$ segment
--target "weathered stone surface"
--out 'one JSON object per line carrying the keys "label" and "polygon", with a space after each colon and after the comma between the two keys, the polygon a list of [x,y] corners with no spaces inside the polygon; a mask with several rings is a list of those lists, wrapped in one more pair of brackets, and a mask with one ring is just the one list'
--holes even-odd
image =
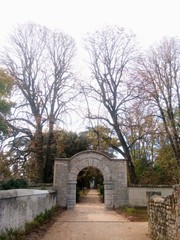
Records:
{"label": "weathered stone surface", "polygon": [[[69,160],[67,159],[63,159],[63,161],[56,160],[54,166],[54,180],[53,184],[55,189],[57,190],[57,201],[60,206],[64,207],[66,206],[67,198],[67,191],[68,177],[67,179],[68,174]],[[71,177],[73,176],[72,174]],[[73,180],[72,178],[71,180]],[[60,176],[62,177],[59,177]]]}
{"label": "weathered stone surface", "polygon": [[45,211],[45,209],[49,209],[56,205],[56,192],[54,191],[26,189],[19,189],[15,190],[12,190],[0,191],[0,233],[6,230],[7,229],[24,228],[25,223],[28,222],[32,221],[37,215]]}
{"label": "weathered stone surface", "polygon": [[152,239],[165,240],[179,240],[180,238],[180,185],[174,186],[174,190],[172,194],[166,197],[154,196],[149,197],[148,207],[149,217],[149,232],[152,238]]}

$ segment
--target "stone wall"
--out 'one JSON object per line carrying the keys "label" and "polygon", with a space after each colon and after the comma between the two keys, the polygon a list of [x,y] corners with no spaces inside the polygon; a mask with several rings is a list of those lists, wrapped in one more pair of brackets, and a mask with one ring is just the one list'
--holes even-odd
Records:
{"label": "stone wall", "polygon": [[76,190],[77,176],[81,170],[87,167],[94,167],[98,169],[102,174],[104,178],[105,198],[105,208],[117,208],[129,205],[132,206],[147,207],[147,192],[158,192],[164,197],[171,194],[173,190],[172,187],[167,188],[156,186],[158,187],[149,187],[135,186],[127,187],[127,162],[123,159],[111,159],[106,155],[97,151],[89,150],[78,153],[70,158],[56,158],[54,165],[54,177],[53,188],[57,190],[57,201],[58,205],[62,207],[66,207],[69,209],[74,208],[76,201]]}
{"label": "stone wall", "polygon": [[54,206],[56,205],[56,192],[52,190],[49,191],[45,190],[22,189],[16,189],[18,190],[4,190],[6,191],[1,190],[0,193],[0,233],[6,230],[11,228],[15,229],[20,228],[24,228],[26,222],[29,222],[33,220],[36,216],[45,211],[45,209],[50,209]]}
{"label": "stone wall", "polygon": [[150,197],[148,206],[149,220],[149,233],[152,238],[152,239],[161,240],[179,240],[180,238],[180,185],[176,185],[172,194],[166,197],[154,196]]}
{"label": "stone wall", "polygon": [[147,201],[147,196],[152,193],[154,194],[155,193],[162,196],[162,197],[166,197],[171,194],[172,194],[173,190],[173,187],[168,187],[162,186],[158,185],[160,186],[134,186],[128,187],[129,203],[130,206],[135,207],[146,207],[147,205],[148,199]]}

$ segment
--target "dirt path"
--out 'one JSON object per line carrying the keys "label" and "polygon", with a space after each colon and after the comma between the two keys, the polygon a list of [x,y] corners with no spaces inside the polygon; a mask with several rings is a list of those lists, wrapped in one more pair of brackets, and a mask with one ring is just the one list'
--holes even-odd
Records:
{"label": "dirt path", "polygon": [[104,209],[104,204],[100,203],[97,191],[95,190],[90,190],[88,194],[82,200],[80,204],[77,204],[75,210],[70,210],[63,212],[61,216],[57,220],[50,228],[42,239],[43,240],[147,240],[151,239],[147,236],[148,227],[147,222],[131,222],[119,214],[112,210],[108,210]]}

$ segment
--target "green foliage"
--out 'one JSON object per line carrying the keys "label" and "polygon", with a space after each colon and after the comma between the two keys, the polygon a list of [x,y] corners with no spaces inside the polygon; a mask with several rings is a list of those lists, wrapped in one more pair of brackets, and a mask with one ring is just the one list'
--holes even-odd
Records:
{"label": "green foliage", "polygon": [[94,181],[95,187],[96,189],[97,187],[97,185],[103,184],[103,178],[102,174],[97,168],[93,167],[89,167],[85,168],[79,172],[77,179],[77,184],[79,188],[80,186],[80,189],[85,188],[83,187],[90,188],[90,182]]}
{"label": "green foliage", "polygon": [[[43,214],[43,217],[44,221],[48,221],[46,220],[51,219],[54,214],[56,210],[56,208],[53,208],[49,210],[46,209]],[[36,218],[37,220],[39,219],[37,218]]]}
{"label": "green foliage", "polygon": [[48,210],[46,208],[45,211],[42,213],[41,213],[37,216],[36,217],[33,221],[26,223],[25,228],[25,232],[28,233],[42,225],[44,223],[51,219],[54,215],[57,210],[57,207],[54,207]]}
{"label": "green foliage", "polygon": [[145,207],[125,207],[121,209],[122,213],[131,221],[148,221],[148,219],[147,208]]}
{"label": "green foliage", "polygon": [[4,69],[0,69],[0,97],[3,97],[9,95],[11,91],[13,85],[13,81],[12,77],[7,74]]}
{"label": "green foliage", "polygon": [[10,178],[11,177],[10,164],[9,159],[7,159],[6,155],[2,153],[0,153],[0,174],[2,178],[3,179],[5,180]]}
{"label": "green foliage", "polygon": [[137,178],[139,184],[145,184],[145,182],[144,182],[146,178],[147,173],[150,169],[150,165],[149,167],[147,160],[144,158],[142,159],[136,159],[134,162],[135,170]]}
{"label": "green foliage", "polygon": [[17,240],[21,238],[21,237],[24,233],[24,231],[20,229],[15,229],[9,228],[11,229],[6,229],[6,231],[0,235],[0,240]]}
{"label": "green foliage", "polygon": [[162,168],[162,166],[158,165],[155,162],[154,166],[152,165],[147,166],[143,171],[140,175],[140,173],[137,175],[138,179],[138,183],[142,185],[172,185],[177,183],[178,181],[178,167],[176,170],[176,174],[172,173],[174,172],[171,173]]}
{"label": "green foliage", "polygon": [[100,185],[99,187],[100,197],[101,201],[104,202],[104,185]]}
{"label": "green foliage", "polygon": [[104,185],[100,185],[99,190],[101,195],[104,195]]}
{"label": "green foliage", "polygon": [[147,184],[162,185],[171,185],[179,183],[180,170],[178,166],[177,165],[176,159],[174,158],[172,149],[170,145],[162,145],[160,149],[157,152],[157,156],[154,162],[148,162],[146,158],[135,160],[134,163],[137,177],[139,185],[140,184],[147,185]]}
{"label": "green foliage", "polygon": [[113,147],[114,146],[118,147],[120,145],[118,139],[114,137],[110,129],[101,125],[96,125],[98,126],[88,128],[88,130],[80,134],[83,136],[84,136],[88,139],[89,143],[89,148],[94,150],[98,150],[103,152],[107,154],[111,157],[113,157],[114,152]]}
{"label": "green foliage", "polygon": [[165,145],[161,147],[162,148],[158,151],[158,155],[155,162],[155,167],[161,175],[160,175],[163,180],[164,183],[165,181],[165,184],[175,184],[179,183],[180,169],[178,165],[177,164],[176,158],[174,156],[173,151],[170,145]]}
{"label": "green foliage", "polygon": [[36,220],[34,220],[30,222],[25,224],[25,230],[26,234],[30,233],[31,232],[35,229],[39,227],[41,224]]}
{"label": "green foliage", "polygon": [[78,204],[80,197],[80,189],[77,185],[76,190],[76,201]]}
{"label": "green foliage", "polygon": [[77,133],[64,131],[65,130],[60,130],[62,131],[56,131],[54,134],[54,148],[55,156],[58,157],[67,158],[71,157],[75,154],[81,151],[87,150],[89,147],[89,142],[88,138],[82,135],[78,135]]}
{"label": "green foliage", "polygon": [[24,179],[12,179],[6,182],[2,182],[0,185],[0,189],[3,190],[14,189],[27,188],[28,186],[28,184],[26,180]]}
{"label": "green foliage", "polygon": [[[46,177],[42,177],[45,179],[43,182],[50,183],[53,181],[53,169],[54,159],[55,157],[68,158],[81,151],[86,150],[88,149],[88,145],[89,145],[87,138],[83,137],[76,133],[70,131],[70,132],[63,130],[59,130],[53,132],[50,139],[52,141],[49,141],[49,132],[44,132],[41,137],[39,133],[39,135],[42,139],[42,148],[40,153],[42,158],[46,158],[44,160],[46,163],[44,168],[41,167],[41,171],[43,171],[44,176],[46,171]],[[27,178],[32,182],[39,182],[39,166],[37,163],[37,159],[34,154],[31,154],[25,166],[25,173]],[[34,138],[33,139],[29,145],[31,147],[32,151],[37,150],[40,145],[36,140],[38,139]]]}
{"label": "green foliage", "polygon": [[54,215],[57,210],[57,207],[54,207],[48,210],[47,209],[42,213],[37,216],[34,220],[25,224],[25,230],[19,229],[15,229],[9,228],[11,229],[6,229],[6,231],[0,235],[0,240],[17,240],[24,239],[25,235],[28,234],[38,228],[44,223],[48,220],[50,220]]}
{"label": "green foliage", "polygon": [[135,213],[135,208],[124,208],[124,211],[129,215],[133,215],[131,214]]}
{"label": "green foliage", "polygon": [[8,132],[8,127],[7,125],[4,117],[8,114],[10,113],[10,111],[12,104],[8,99],[8,95],[10,94],[12,87],[13,83],[13,79],[2,69],[0,69],[0,111],[1,115],[0,122],[0,133],[3,134],[7,134]]}
{"label": "green foliage", "polygon": [[6,101],[7,100],[1,99],[0,102],[0,111],[3,115],[4,114],[10,113],[11,104]]}

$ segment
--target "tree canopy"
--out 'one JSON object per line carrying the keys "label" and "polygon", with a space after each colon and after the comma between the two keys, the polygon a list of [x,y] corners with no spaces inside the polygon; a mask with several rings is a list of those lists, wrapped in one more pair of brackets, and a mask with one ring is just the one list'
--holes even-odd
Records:
{"label": "tree canopy", "polygon": [[[34,155],[36,162],[34,167],[38,169],[39,181],[44,182],[50,181],[49,177],[49,171],[51,171],[53,166],[53,162],[51,154],[51,144],[54,128],[59,122],[63,122],[64,115],[68,113],[67,109],[71,107],[71,103],[77,94],[75,87],[76,78],[73,74],[72,67],[73,59],[75,55],[75,43],[72,37],[60,31],[52,31],[42,26],[35,24],[29,23],[24,25],[19,25],[10,36],[10,44],[1,52],[1,62],[9,74],[13,77],[16,90],[14,97],[16,100],[16,106],[9,122],[13,130],[14,141],[10,141],[13,149],[17,149],[21,156],[16,156],[17,160],[22,157],[22,151],[16,143],[28,141],[30,144],[25,147],[23,155],[25,159],[29,154]],[[43,131],[48,129],[48,142],[46,152],[44,154],[43,141]]]}
{"label": "tree canopy", "polygon": [[95,114],[90,112],[89,118],[94,119],[100,119],[108,124],[115,132],[121,145],[119,148],[115,146],[117,151],[125,158],[127,159],[128,167],[131,181],[136,183],[136,176],[132,159],[130,152],[130,146],[127,141],[123,131],[123,129],[126,120],[125,115],[131,108],[133,100],[138,97],[138,93],[136,90],[135,85],[130,82],[131,66],[135,60],[136,55],[135,38],[134,34],[128,33],[124,29],[116,27],[112,28],[108,27],[100,31],[98,31],[86,38],[85,46],[90,56],[90,68],[92,76],[92,81],[84,87],[89,93],[89,97],[93,98],[97,102],[102,105],[102,110],[100,114]]}
{"label": "tree canopy", "polygon": [[8,132],[8,126],[6,122],[6,118],[7,114],[10,114],[11,106],[12,108],[12,103],[10,100],[10,96],[13,84],[13,80],[11,76],[9,76],[5,70],[1,69],[0,70],[0,135],[7,134]]}
{"label": "tree canopy", "polygon": [[144,97],[144,101],[151,106],[151,113],[160,123],[162,127],[162,134],[164,134],[166,139],[171,147],[178,166],[180,167],[180,130],[179,126],[180,112],[180,52],[180,43],[177,39],[173,38],[165,38],[156,46],[151,48],[148,53],[143,56],[139,57],[138,75],[140,82],[139,88],[143,93]]}
{"label": "tree canopy", "polygon": [[[140,49],[136,42],[136,36],[131,32],[116,26],[109,26],[86,36],[85,41],[85,49],[89,56],[87,76],[83,78],[75,69],[77,65],[76,44],[72,37],[60,30],[51,30],[43,26],[32,23],[18,25],[10,35],[9,42],[0,53],[0,130],[1,144],[5,146],[1,151],[1,161],[5,173],[9,176],[11,172],[16,176],[26,175],[30,179],[41,182],[52,182],[53,172],[53,162],[55,157],[70,157],[80,151],[91,149],[102,151],[114,157],[116,153],[127,160],[129,183],[178,183],[180,174],[180,40],[176,38],[164,38],[160,42],[145,50]],[[80,116],[81,112],[90,123],[84,125],[84,129],[78,129],[78,133],[66,130],[70,118],[74,118],[74,111]],[[85,170],[81,175],[90,170]]]}

